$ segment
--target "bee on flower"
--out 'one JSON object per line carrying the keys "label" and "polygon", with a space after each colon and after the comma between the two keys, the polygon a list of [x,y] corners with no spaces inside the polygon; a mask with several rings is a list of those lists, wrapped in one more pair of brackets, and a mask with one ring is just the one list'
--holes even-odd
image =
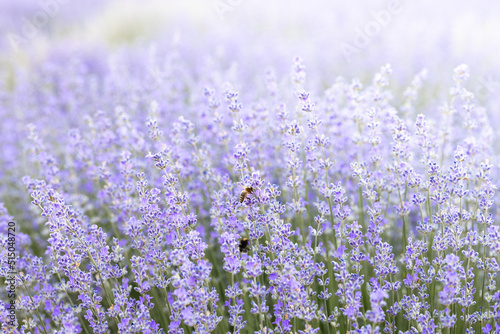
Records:
{"label": "bee on flower", "polygon": [[255,191],[253,187],[245,187],[243,191],[240,193],[239,198],[239,202],[242,203],[249,194],[254,194],[254,190]]}
{"label": "bee on flower", "polygon": [[249,240],[246,238],[242,238],[240,241],[239,245],[238,245],[240,253],[247,253],[249,249]]}

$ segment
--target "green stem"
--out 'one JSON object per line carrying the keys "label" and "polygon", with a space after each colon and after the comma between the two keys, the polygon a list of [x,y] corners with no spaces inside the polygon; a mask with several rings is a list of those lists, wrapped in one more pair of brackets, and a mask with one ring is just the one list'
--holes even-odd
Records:
{"label": "green stem", "polygon": [[362,188],[360,185],[358,188],[358,201],[359,215],[358,219],[360,224],[363,228],[363,231],[367,231],[366,230],[364,215],[364,208],[363,199]]}
{"label": "green stem", "polygon": [[330,213],[330,221],[332,226],[333,232],[333,238],[335,250],[337,250],[338,246],[337,243],[336,232],[334,228],[334,224],[333,213],[332,207],[331,198],[328,198],[328,202]]}

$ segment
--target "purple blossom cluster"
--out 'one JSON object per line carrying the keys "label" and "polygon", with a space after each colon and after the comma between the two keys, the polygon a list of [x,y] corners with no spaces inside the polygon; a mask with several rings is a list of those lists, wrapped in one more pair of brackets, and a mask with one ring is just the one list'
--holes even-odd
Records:
{"label": "purple blossom cluster", "polygon": [[[0,86],[0,152],[0,277],[7,277],[7,221],[17,221],[16,260],[17,319],[15,326],[8,326],[6,304],[0,302],[0,317],[4,333],[366,333],[500,333],[500,266],[500,230],[496,188],[498,177],[493,131],[487,113],[467,87],[468,66],[456,66],[445,101],[422,109],[419,94],[429,74],[423,69],[404,88],[391,85],[392,66],[383,65],[370,81],[338,77],[325,84],[308,82],[306,63],[297,56],[288,63],[288,69],[249,66],[241,71],[215,57],[186,55],[176,46],[155,54],[159,77],[143,79],[144,66],[120,51],[104,59],[71,57],[43,63],[28,72],[18,71],[15,85]],[[2,287],[1,301],[8,300]],[[242,195],[247,186],[254,190]]]}

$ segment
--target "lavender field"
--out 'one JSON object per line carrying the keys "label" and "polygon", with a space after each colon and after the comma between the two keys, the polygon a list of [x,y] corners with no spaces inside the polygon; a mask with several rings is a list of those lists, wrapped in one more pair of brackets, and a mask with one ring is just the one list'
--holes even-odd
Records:
{"label": "lavender field", "polygon": [[360,333],[500,333],[500,211],[498,193],[500,148],[496,131],[500,121],[500,21],[500,5],[490,1],[450,1],[369,0],[304,2],[277,0],[271,3],[262,0],[160,1],[7,0],[0,3],[0,311],[2,333],[62,334],[89,333]]}

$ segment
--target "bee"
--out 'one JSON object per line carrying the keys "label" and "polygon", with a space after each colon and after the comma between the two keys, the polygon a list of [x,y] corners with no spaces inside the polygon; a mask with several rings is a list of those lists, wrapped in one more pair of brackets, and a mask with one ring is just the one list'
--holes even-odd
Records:
{"label": "bee", "polygon": [[240,194],[239,198],[239,202],[242,203],[245,199],[248,194],[253,194],[254,192],[254,188],[252,187],[245,187],[243,191]]}
{"label": "bee", "polygon": [[244,253],[248,252],[249,248],[249,240],[247,238],[243,238],[240,240],[239,247],[238,245],[240,253],[242,252]]}

